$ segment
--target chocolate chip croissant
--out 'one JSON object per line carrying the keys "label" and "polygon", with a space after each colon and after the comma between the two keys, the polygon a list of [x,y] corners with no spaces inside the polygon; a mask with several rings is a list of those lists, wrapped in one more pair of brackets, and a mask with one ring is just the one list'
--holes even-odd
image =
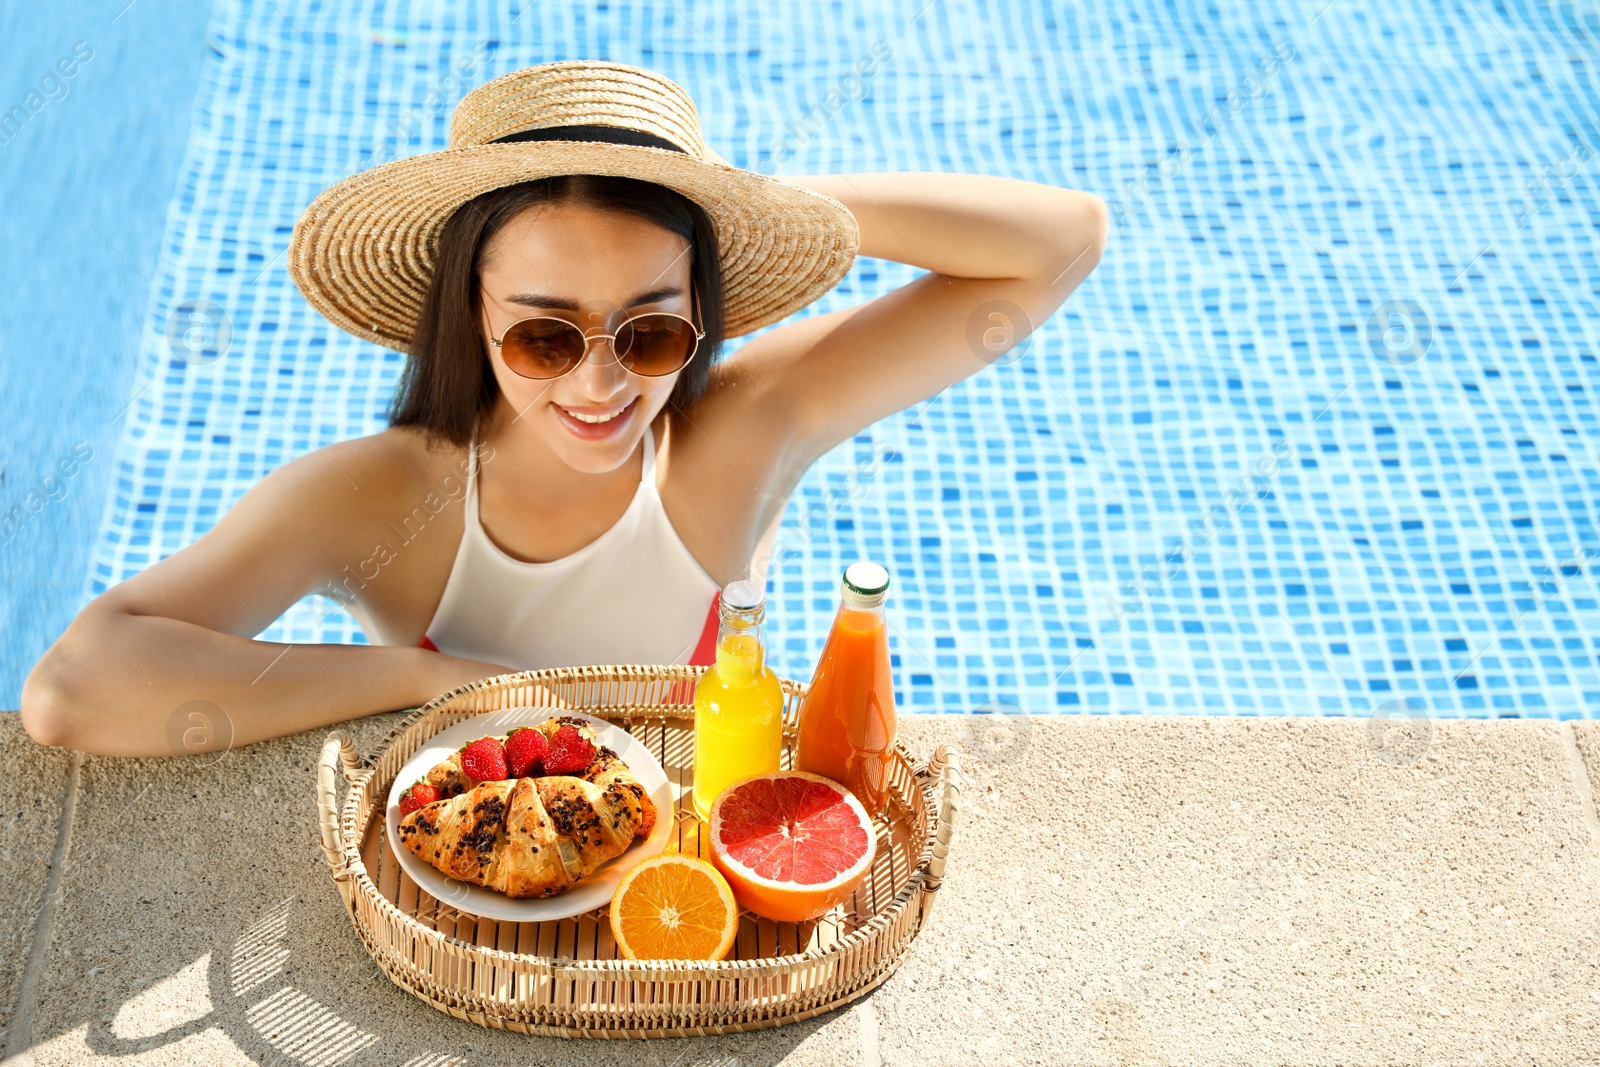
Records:
{"label": "chocolate chip croissant", "polygon": [[652,799],[613,750],[601,746],[582,776],[544,776],[481,782],[457,795],[431,803],[401,819],[399,836],[406,847],[448,876],[494,889],[513,897],[546,897],[561,894],[605,863],[627,851],[636,838],[649,836],[657,815]]}

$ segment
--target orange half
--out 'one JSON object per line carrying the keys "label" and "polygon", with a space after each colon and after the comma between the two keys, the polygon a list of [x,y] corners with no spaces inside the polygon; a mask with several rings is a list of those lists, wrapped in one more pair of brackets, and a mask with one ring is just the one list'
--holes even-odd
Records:
{"label": "orange half", "polygon": [[610,924],[618,947],[629,960],[652,959],[722,960],[732,951],[738,927],[739,909],[729,885],[719,871],[705,860],[674,853],[658,855],[640,862],[625,874],[613,896],[610,908]]}

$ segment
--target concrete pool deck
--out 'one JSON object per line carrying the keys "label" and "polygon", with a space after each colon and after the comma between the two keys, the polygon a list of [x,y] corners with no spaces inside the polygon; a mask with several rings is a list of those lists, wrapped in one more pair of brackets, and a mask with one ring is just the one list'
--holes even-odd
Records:
{"label": "concrete pool deck", "polygon": [[[966,717],[904,716],[901,737],[919,759],[945,741],[963,748],[968,780],[945,887],[910,960],[876,992],[826,1017],[761,1033],[698,1040],[589,1044],[490,1031],[446,1016],[394,987],[358,943],[317,844],[312,772],[325,729],[201,758],[118,760],[40,749],[12,715],[0,716],[5,834],[0,871],[10,889],[0,929],[0,1018],[7,1064],[496,1064],[518,1062],[651,1064],[1224,1064],[1571,1063],[1600,1061],[1600,843],[1591,780],[1600,780],[1600,724],[1539,721],[1434,721],[1418,732],[1369,733],[1369,720],[1073,717],[1014,720],[1007,736],[973,737]],[[349,724],[366,755],[400,718],[398,712]]]}

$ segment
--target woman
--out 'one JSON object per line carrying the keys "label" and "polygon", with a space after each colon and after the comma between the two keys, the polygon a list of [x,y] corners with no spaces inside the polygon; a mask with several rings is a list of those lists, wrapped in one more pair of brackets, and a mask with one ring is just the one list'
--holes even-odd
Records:
{"label": "woman", "polygon": [[[410,354],[387,431],[319,449],[267,475],[197,542],[109,590],[87,606],[29,674],[22,695],[22,722],[38,742],[112,755],[163,755],[253,742],[425,702],[450,688],[509,670],[588,662],[709,662],[718,589],[758,571],[792,489],[817,458],[879,419],[917,403],[990,364],[1057,308],[1098,262],[1107,232],[1105,205],[1094,195],[1008,179],[926,172],[773,179],[729,166],[703,145],[692,101],[676,84],[638,67],[575,60],[522,69],[472,91],[454,113],[450,149],[373,168],[331,187],[305,211],[290,243],[291,276],[315,308],[348,332]],[[719,363],[720,341],[783,319],[836,285],[857,252],[927,269],[917,280],[855,308],[809,317],[767,332]],[[371,646],[269,644],[252,639],[299,599],[318,591],[342,601],[363,624]],[[221,710],[228,727],[176,744],[173,724],[198,701]]]}

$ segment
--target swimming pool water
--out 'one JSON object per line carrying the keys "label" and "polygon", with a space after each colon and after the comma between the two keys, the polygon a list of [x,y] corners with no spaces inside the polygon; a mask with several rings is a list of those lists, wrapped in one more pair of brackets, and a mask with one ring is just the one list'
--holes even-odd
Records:
{"label": "swimming pool water", "polygon": [[136,356],[201,66],[208,12],[203,5],[118,11],[94,0],[59,0],[48,5],[0,4],[0,182],[0,378],[0,635],[0,709],[16,709],[25,674],[75,614],[112,479],[111,463],[136,371]]}
{"label": "swimming pool water", "polygon": [[[1210,5],[932,2],[666,4],[293,2],[259,5],[217,0],[194,115],[84,599],[194,540],[263,474],[315,446],[379,430],[401,357],[344,335],[312,313],[288,280],[283,254],[298,212],[330,182],[375,162],[444,146],[449,110],[467,88],[513,68],[561,58],[609,58],[659,69],[695,96],[709,144],[733,163],[780,174],[882,170],[976,171],[1090,189],[1112,204],[1113,236],[1102,266],[1021,352],[834,450],[806,478],[786,512],[769,608],[776,670],[807,678],[830,621],[841,567],[862,556],[885,562],[897,582],[890,606],[898,695],[905,710],[1363,715],[1394,700],[1427,715],[1589,716],[1599,706],[1595,427],[1597,178],[1596,15],[1515,5],[1225,2]],[[355,623],[325,600],[302,602],[262,636],[295,641],[359,641]],[[912,268],[865,259],[810,314],[852,305],[915,277]]]}

